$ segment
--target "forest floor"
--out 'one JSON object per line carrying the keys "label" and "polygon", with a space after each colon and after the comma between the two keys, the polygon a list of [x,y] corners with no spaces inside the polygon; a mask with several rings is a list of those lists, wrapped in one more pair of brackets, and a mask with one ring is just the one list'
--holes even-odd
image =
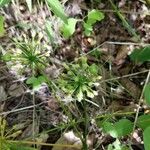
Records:
{"label": "forest floor", "polygon": [[[143,0],[131,0],[133,1],[120,0],[113,3],[126,20],[130,27],[121,20],[110,1],[101,0],[101,2],[96,1],[74,0],[63,1],[66,14],[74,18],[84,19],[89,11],[95,9],[101,11],[105,16],[102,21],[98,21],[93,25],[93,29],[90,36],[85,36],[83,26],[80,21],[76,25],[75,31],[73,35],[67,39],[59,34],[59,22],[57,18],[49,9],[45,3],[39,2],[33,2],[32,7],[32,11],[30,12],[25,2],[16,1],[0,9],[0,15],[5,18],[4,25],[6,31],[4,36],[0,36],[0,52],[3,56],[9,51],[15,54],[19,50],[14,45],[14,41],[24,41],[31,40],[34,35],[38,42],[37,46],[42,53],[46,48],[46,68],[42,69],[44,73],[54,84],[56,79],[63,74],[63,63],[73,64],[81,57],[86,57],[89,65],[95,64],[98,66],[101,78],[98,82],[98,86],[94,87],[98,93],[95,97],[89,98],[86,102],[86,115],[89,117],[85,128],[84,124],[84,106],[85,102],[79,102],[65,95],[59,90],[50,88],[49,84],[44,84],[37,90],[32,90],[32,80],[28,85],[26,81],[31,76],[32,72],[31,68],[23,68],[18,62],[6,61],[0,60],[0,114],[7,122],[7,128],[10,129],[15,125],[19,125],[18,130],[21,130],[21,133],[14,137],[10,138],[11,140],[22,141],[29,141],[25,143],[40,150],[64,150],[74,150],[82,148],[69,147],[68,145],[78,145],[85,143],[81,140],[86,128],[87,144],[89,150],[103,150],[108,149],[108,146],[118,140],[108,134],[104,133],[100,123],[105,120],[111,120],[113,123],[125,117],[134,123],[136,115],[149,114],[150,109],[143,101],[143,88],[145,84],[149,80],[150,64],[148,61],[135,63],[137,62],[131,60],[129,56],[133,50],[149,45],[150,41],[150,14],[149,5]],[[144,150],[142,132],[139,128],[134,128],[133,132],[123,137],[119,138],[119,145],[127,145],[126,149],[140,150]],[[50,41],[46,32],[46,20],[51,22],[54,33],[53,42]],[[41,71],[37,69],[35,77],[41,75]],[[123,150],[123,147],[119,149],[114,147],[113,150]],[[61,145],[66,145],[66,147],[61,147]]]}

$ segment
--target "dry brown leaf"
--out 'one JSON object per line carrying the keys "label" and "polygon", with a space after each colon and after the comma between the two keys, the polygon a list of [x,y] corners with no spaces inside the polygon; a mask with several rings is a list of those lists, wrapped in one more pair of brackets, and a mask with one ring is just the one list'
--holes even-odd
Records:
{"label": "dry brown leaf", "polygon": [[53,111],[55,111],[59,109],[60,107],[59,102],[58,104],[58,100],[54,99],[56,98],[50,97],[48,101],[48,107]]}
{"label": "dry brown leaf", "polygon": [[62,147],[54,146],[52,150],[81,150],[82,144],[80,138],[79,138],[75,135],[73,131],[69,131],[69,132],[64,133],[62,137],[61,136],[55,144],[70,145],[80,146],[78,147],[80,148],[72,148],[74,147],[70,148],[66,146],[67,147]]}
{"label": "dry brown leaf", "polygon": [[0,86],[0,101],[3,101],[7,99],[7,95],[5,90],[3,86]]}
{"label": "dry brown leaf", "polygon": [[23,139],[28,138],[32,138],[33,136],[33,132],[35,136],[36,135],[39,133],[39,127],[37,123],[35,123],[34,128],[34,132],[33,129],[33,124],[28,125],[28,126],[22,133],[20,138]]}
{"label": "dry brown leaf", "polygon": [[112,101],[112,102],[108,108],[108,111],[111,112],[115,112],[119,111],[124,112],[134,112],[132,111],[136,110],[137,106],[133,103],[131,103],[131,104],[126,106],[122,105],[120,101],[121,101],[123,100],[118,101],[120,100],[115,100],[117,101]]}
{"label": "dry brown leaf", "polygon": [[81,2],[81,0],[74,0],[70,2],[69,2],[68,6],[65,8],[65,12],[69,15],[67,16],[72,16],[81,15],[82,13],[81,9],[79,5]]}
{"label": "dry brown leaf", "polygon": [[[38,138],[36,138],[36,141],[40,143],[45,143],[49,137],[49,135],[48,134],[43,132],[43,134],[42,132]],[[38,149],[40,150],[41,149],[41,145],[37,145]]]}
{"label": "dry brown leaf", "polygon": [[122,46],[121,46],[118,52],[114,62],[115,62],[116,65],[122,65],[120,64],[124,63],[124,61],[128,54],[129,50],[128,46],[124,45]]}
{"label": "dry brown leaf", "polygon": [[138,102],[139,95],[140,97],[141,92],[140,88],[134,83],[128,79],[127,78],[123,78],[119,80],[121,81],[120,82],[126,90],[130,93],[132,97],[136,99]]}
{"label": "dry brown leaf", "polygon": [[[61,147],[54,146],[52,150],[81,150],[82,148],[82,143],[80,138],[76,136],[74,132],[73,131],[69,131],[69,132],[64,133],[62,137],[60,137],[56,143],[57,144],[68,145],[66,144],[70,145],[77,146],[77,148]],[[90,134],[87,139],[87,144],[89,149],[92,149],[95,138],[95,134]]]}
{"label": "dry brown leaf", "polygon": [[8,90],[8,94],[13,97],[17,97],[22,95],[24,93],[24,89],[22,85],[20,83],[19,86],[16,82],[15,84],[12,84]]}

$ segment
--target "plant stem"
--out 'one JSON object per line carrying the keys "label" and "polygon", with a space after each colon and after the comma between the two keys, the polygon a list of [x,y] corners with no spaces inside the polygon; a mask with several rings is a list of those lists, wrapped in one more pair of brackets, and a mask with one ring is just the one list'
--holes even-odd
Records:
{"label": "plant stem", "polygon": [[84,111],[83,115],[84,119],[84,126],[85,128],[83,134],[83,148],[81,149],[86,150],[88,150],[87,140],[88,128],[88,121],[87,110],[86,101],[83,100],[83,105]]}
{"label": "plant stem", "polygon": [[[139,99],[138,108],[137,108],[134,122],[133,131],[134,133],[134,129],[135,130],[138,117],[140,109],[140,106],[142,102],[143,94],[144,96],[144,91],[146,87],[147,83],[148,84],[150,77],[150,70],[149,70],[145,83],[140,97]],[[132,137],[133,139],[133,136]]]}
{"label": "plant stem", "polygon": [[148,6],[150,7],[150,0],[145,0]]}

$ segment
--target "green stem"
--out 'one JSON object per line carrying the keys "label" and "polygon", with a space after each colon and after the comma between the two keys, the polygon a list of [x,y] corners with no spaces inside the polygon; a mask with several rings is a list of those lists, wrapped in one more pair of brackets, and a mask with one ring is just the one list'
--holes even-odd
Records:
{"label": "green stem", "polygon": [[83,148],[81,149],[86,150],[88,150],[87,140],[88,130],[88,121],[87,110],[86,101],[83,100],[83,105],[84,111],[83,116],[84,114],[83,118],[84,116],[84,126],[85,128],[83,134]]}
{"label": "green stem", "polygon": [[150,0],[145,0],[148,6],[150,7]]}
{"label": "green stem", "polygon": [[119,18],[122,22],[122,24],[128,31],[131,35],[135,37],[137,41],[140,41],[140,39],[136,32],[131,26],[126,19],[121,13],[113,2],[114,1],[110,0],[109,1],[112,7],[115,11]]}

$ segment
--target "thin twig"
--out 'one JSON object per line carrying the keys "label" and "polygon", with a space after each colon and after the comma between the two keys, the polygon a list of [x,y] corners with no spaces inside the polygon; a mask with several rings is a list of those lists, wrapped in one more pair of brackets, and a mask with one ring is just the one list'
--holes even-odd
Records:
{"label": "thin twig", "polygon": [[[142,14],[150,14],[150,11],[142,11],[136,12],[138,11],[122,11],[124,10],[120,11],[120,13],[131,14],[137,14],[135,15]],[[115,11],[116,10],[107,9],[101,9],[99,10],[103,12],[114,13]]]}
{"label": "thin twig", "polygon": [[42,102],[38,104],[34,106],[34,105],[29,106],[17,109],[13,110],[0,113],[0,117],[2,115],[7,115],[11,113],[17,112],[30,109],[34,107],[40,106],[46,102]]}
{"label": "thin twig", "polygon": [[144,92],[145,88],[149,81],[150,77],[150,70],[149,70],[145,83],[140,97],[137,110],[136,113],[135,120],[134,120],[133,133],[134,131],[135,130],[138,117],[140,109],[140,106],[142,102]]}
{"label": "thin twig", "polygon": [[[80,55],[78,58],[79,59],[84,56],[86,56],[91,53],[93,52],[104,45],[104,44],[108,44],[121,45],[129,45],[142,46],[150,46],[150,44],[148,43],[143,43],[129,42],[125,42],[111,41],[104,41],[104,42],[97,46],[95,48],[88,52]],[[75,61],[75,60],[71,62],[72,63],[76,62]]]}
{"label": "thin twig", "polygon": [[56,144],[48,143],[40,142],[26,141],[17,141],[13,140],[15,141],[11,140],[8,140],[8,142],[13,143],[19,143],[19,142],[23,144],[29,144],[29,145],[33,144],[47,146],[51,146],[60,147],[64,147],[67,148],[65,147],[76,148],[80,148],[80,146],[79,145],[75,145],[63,144]]}
{"label": "thin twig", "polygon": [[125,42],[111,41],[106,41],[105,43],[109,44],[120,45],[130,45],[143,46],[150,46],[150,44],[148,43],[141,43],[129,42]]}
{"label": "thin twig", "polygon": [[148,72],[149,72],[149,70],[145,70],[143,71],[134,73],[121,76],[121,77],[112,78],[100,81],[100,83],[106,82],[114,80],[116,80],[129,77],[134,76]]}
{"label": "thin twig", "polygon": [[[35,140],[35,122],[36,116],[35,115],[36,111],[35,104],[35,93],[33,91],[33,98],[32,96],[33,100],[33,113],[32,117],[33,117],[32,130],[32,136],[34,142]],[[34,143],[34,149],[36,145]]]}

